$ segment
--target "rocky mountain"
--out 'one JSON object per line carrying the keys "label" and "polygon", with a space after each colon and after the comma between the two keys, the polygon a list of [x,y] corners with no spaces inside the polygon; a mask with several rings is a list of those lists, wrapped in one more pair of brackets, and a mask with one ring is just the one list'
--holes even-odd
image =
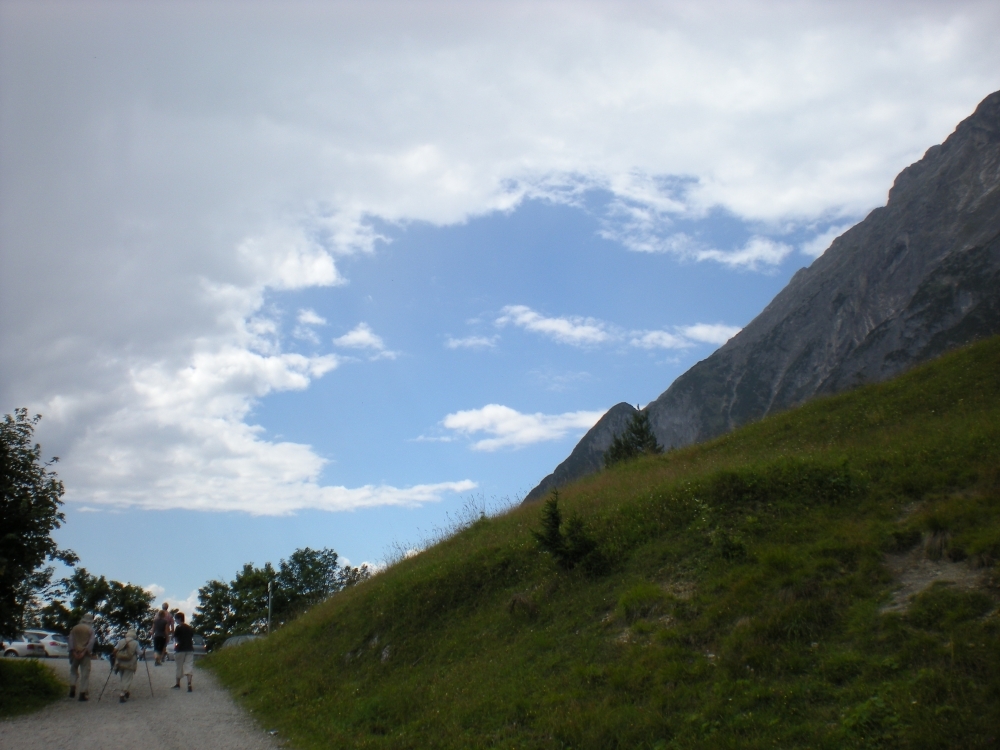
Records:
{"label": "rocky mountain", "polygon": [[544,496],[554,488],[558,488],[603,468],[603,456],[610,446],[615,436],[623,432],[631,420],[637,409],[630,404],[623,402],[611,408],[580,441],[567,459],[562,462],[552,473],[547,476],[525,497],[524,502],[531,502]]}
{"label": "rocky mountain", "polygon": [[[1000,332],[1000,92],[989,95],[943,144],[930,148],[921,160],[899,173],[886,203],[841,236],[810,267],[800,270],[776,297],[745,329],[706,359],[694,365],[647,407],[656,437],[664,447],[679,447],[710,439],[736,427],[802,403],[814,396],[839,392],[863,383],[886,379],[957,346]],[[602,454],[630,415],[620,403],[589,431],[567,459],[526,497],[526,502],[602,467]]]}

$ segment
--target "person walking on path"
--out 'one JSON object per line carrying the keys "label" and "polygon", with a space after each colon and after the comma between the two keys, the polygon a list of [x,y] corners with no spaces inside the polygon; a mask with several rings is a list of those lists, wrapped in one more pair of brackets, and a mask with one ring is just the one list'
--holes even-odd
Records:
{"label": "person walking on path", "polygon": [[79,692],[79,701],[87,701],[91,668],[91,658],[96,640],[96,633],[93,626],[95,617],[89,613],[85,613],[78,624],[71,629],[69,636],[69,652],[71,683],[69,697],[73,698]]}
{"label": "person walking on path", "polygon": [[163,608],[157,611],[152,623],[151,634],[153,645],[155,661],[155,666],[160,666],[164,658],[168,639],[173,627],[172,616],[167,609],[168,604],[164,603]]}
{"label": "person walking on path", "polygon": [[176,673],[176,683],[172,689],[180,689],[182,674],[187,676],[187,691],[192,693],[193,659],[193,642],[194,632],[193,628],[185,623],[184,613],[177,612],[176,619],[179,623],[174,630]]}
{"label": "person walking on path", "polygon": [[115,647],[113,653],[115,668],[120,674],[120,693],[119,702],[124,703],[129,699],[130,695],[129,689],[137,669],[139,647],[136,631],[130,627],[125,637]]}

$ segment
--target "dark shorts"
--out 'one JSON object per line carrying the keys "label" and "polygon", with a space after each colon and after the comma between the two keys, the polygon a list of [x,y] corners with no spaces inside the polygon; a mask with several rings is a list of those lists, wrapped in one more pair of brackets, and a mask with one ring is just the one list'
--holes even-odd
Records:
{"label": "dark shorts", "polygon": [[166,649],[167,640],[165,636],[153,636],[153,642],[154,652],[161,653]]}

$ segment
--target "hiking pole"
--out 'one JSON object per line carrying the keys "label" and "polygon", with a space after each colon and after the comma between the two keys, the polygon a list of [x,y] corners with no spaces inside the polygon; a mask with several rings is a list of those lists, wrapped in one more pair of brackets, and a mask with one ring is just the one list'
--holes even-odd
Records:
{"label": "hiking pole", "polygon": [[145,654],[147,649],[143,648],[143,661],[145,665],[147,673],[147,676],[151,693],[151,698],[154,697],[153,690],[151,682],[151,678],[147,660]]}
{"label": "hiking pole", "polygon": [[101,699],[113,672],[113,658],[109,662],[109,674],[104,686],[100,694],[98,700],[98,704]]}

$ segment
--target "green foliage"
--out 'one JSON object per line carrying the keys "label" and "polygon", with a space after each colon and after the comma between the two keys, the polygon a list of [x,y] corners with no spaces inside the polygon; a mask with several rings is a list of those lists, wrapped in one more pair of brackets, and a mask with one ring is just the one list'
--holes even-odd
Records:
{"label": "green foliage", "polygon": [[0,718],[5,718],[37,710],[58,699],[64,695],[65,686],[57,680],[52,670],[33,659],[28,660],[0,659]]}
{"label": "green foliage", "polygon": [[583,562],[589,572],[597,573],[604,572],[607,566],[594,540],[588,533],[582,519],[576,515],[569,516],[564,526],[558,505],[559,495],[558,490],[553,490],[542,509],[542,531],[534,531],[533,535],[540,549],[550,554],[561,568],[568,570]]}
{"label": "green foliage", "polygon": [[665,592],[659,586],[649,583],[641,583],[627,590],[618,600],[617,611],[620,617],[630,624],[641,618],[646,618],[661,613],[666,600]]}
{"label": "green foliage", "polygon": [[50,533],[65,520],[59,508],[62,504],[63,484],[49,467],[59,459],[54,458],[48,463],[42,463],[40,445],[32,443],[35,427],[41,419],[39,415],[29,418],[23,408],[5,416],[0,425],[0,637],[12,637],[24,627],[24,615],[38,592],[50,583],[51,571],[38,569],[46,559],[75,563],[77,557],[70,551],[59,550]]}
{"label": "green foliage", "polygon": [[615,436],[611,445],[605,453],[603,459],[605,468],[636,458],[642,455],[653,455],[662,453],[663,449],[658,443],[650,425],[648,412],[639,410],[635,413],[626,429],[622,434]]}
{"label": "green foliage", "polygon": [[48,603],[35,613],[33,624],[38,627],[65,633],[80,621],[83,614],[90,613],[95,615],[94,627],[100,644],[109,645],[121,639],[129,628],[135,628],[142,639],[149,628],[155,611],[152,607],[153,595],[137,585],[110,580],[102,576],[95,576],[81,567],[75,569],[71,576],[54,585],[48,595]]}
{"label": "green foliage", "polygon": [[[714,748],[994,748],[1000,719],[1000,573],[996,560],[1000,523],[1000,338],[942,358],[895,381],[814,402],[708,443],[627,464],[565,488],[541,508],[529,505],[482,521],[320,604],[266,640],[210,656],[207,665],[259,716],[301,748]],[[926,589],[902,611],[886,610],[898,585],[884,555],[924,561],[934,533],[943,540],[942,561],[965,553],[963,564],[983,579],[976,587],[936,586]],[[605,576],[587,576],[586,563],[554,566],[574,535],[583,535],[614,565]]]}
{"label": "green foliage", "polygon": [[199,590],[199,605],[191,622],[213,648],[233,634],[264,634],[267,629],[268,605],[268,582],[272,583],[271,617],[273,629],[280,627],[311,607],[337,592],[366,579],[371,574],[366,566],[356,567],[338,565],[338,553],[331,549],[316,550],[304,548],[294,551],[287,560],[282,559],[276,571],[269,562],[259,569],[251,563],[246,563],[231,582],[212,580]]}

